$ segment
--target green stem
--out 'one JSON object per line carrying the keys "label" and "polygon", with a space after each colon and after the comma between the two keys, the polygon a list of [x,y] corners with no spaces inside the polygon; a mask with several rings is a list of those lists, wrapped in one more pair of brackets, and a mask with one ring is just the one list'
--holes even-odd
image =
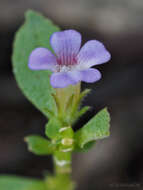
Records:
{"label": "green stem", "polygon": [[[71,175],[72,170],[71,167],[71,152],[69,153],[65,153],[57,152],[57,153],[54,157],[54,171],[56,176],[59,175],[66,175],[64,174],[68,175]],[[59,158],[60,156],[60,160]]]}
{"label": "green stem", "polygon": [[54,167],[54,177],[53,175],[50,179],[48,176],[47,180],[48,188],[50,183],[50,190],[74,190],[75,188],[75,184],[73,183],[71,175],[72,175],[72,165],[71,167],[72,161],[72,154],[74,141],[73,140],[74,133],[72,128],[69,126],[61,128],[60,133],[61,138],[61,142],[59,146],[58,150],[55,151],[53,155]]}
{"label": "green stem", "polygon": [[74,132],[71,126],[67,126],[71,124],[71,120],[70,116],[71,116],[72,107],[76,104],[79,99],[80,95],[80,83],[77,83],[79,84],[72,86],[71,84],[69,87],[61,89],[56,89],[56,93],[53,96],[55,100],[57,107],[58,114],[58,118],[62,124],[62,128],[60,124],[59,134],[57,134],[59,143],[56,150],[53,154],[54,166],[54,176],[50,177],[47,178],[49,179],[46,179],[46,183],[47,183],[50,190],[73,190],[75,189],[75,185],[72,180],[71,176],[72,170],[71,163],[72,165],[72,152],[74,148]]}
{"label": "green stem", "polygon": [[59,180],[59,185],[57,186],[57,190],[61,190],[59,189],[66,190],[74,190],[75,185],[74,184],[72,181],[71,176],[72,171],[71,164],[71,151],[67,152],[56,152],[56,154],[54,156],[54,164],[55,178]]}
{"label": "green stem", "polygon": [[69,162],[69,157],[71,160],[71,152],[66,153],[60,152],[56,152],[56,154],[54,156],[54,175],[52,176],[47,176],[46,181],[47,186],[47,190],[73,190],[75,189],[75,185],[72,181],[71,176],[72,169],[71,171],[71,162]]}

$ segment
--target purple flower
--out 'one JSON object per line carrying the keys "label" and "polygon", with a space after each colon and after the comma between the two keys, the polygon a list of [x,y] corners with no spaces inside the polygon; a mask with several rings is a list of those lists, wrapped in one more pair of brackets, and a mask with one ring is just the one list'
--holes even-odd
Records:
{"label": "purple flower", "polygon": [[55,88],[63,88],[69,85],[73,85],[81,81],[90,83],[98,81],[101,77],[101,73],[97,69],[91,68],[92,66],[102,64],[110,60],[111,56],[109,52],[107,51],[102,43],[96,40],[88,41],[80,50],[81,42],[81,34],[74,30],[65,30],[65,31],[53,33],[50,40],[51,47],[53,48],[55,55],[47,49],[42,47],[37,48],[33,50],[29,58],[29,63],[28,65],[30,69],[35,70],[49,70],[53,71],[50,80],[51,85]]}

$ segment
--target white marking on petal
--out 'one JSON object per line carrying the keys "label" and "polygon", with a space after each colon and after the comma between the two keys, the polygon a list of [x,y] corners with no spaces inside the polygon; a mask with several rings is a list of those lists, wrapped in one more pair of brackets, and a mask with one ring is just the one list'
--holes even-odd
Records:
{"label": "white marking on petal", "polygon": [[85,70],[86,69],[90,67],[87,66],[86,68],[86,66],[82,64],[78,64],[72,69],[79,71]]}
{"label": "white marking on petal", "polygon": [[79,66],[77,65],[68,65],[70,66],[62,65],[56,65],[54,72],[67,72],[72,71],[81,70]]}

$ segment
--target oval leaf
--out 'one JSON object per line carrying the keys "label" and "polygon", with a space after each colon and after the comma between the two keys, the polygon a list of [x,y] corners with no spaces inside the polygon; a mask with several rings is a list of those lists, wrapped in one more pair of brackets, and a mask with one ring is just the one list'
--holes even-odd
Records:
{"label": "oval leaf", "polygon": [[37,155],[48,155],[53,153],[55,149],[55,147],[51,142],[44,138],[40,136],[34,135],[30,136],[29,136],[25,138],[26,143],[27,141],[29,151],[30,151],[36,154]]}
{"label": "oval leaf", "polygon": [[20,29],[17,33],[15,38],[14,45],[14,50],[12,59],[13,61],[13,71],[14,73],[19,86],[27,98],[43,113],[47,116],[50,117],[52,113],[56,113],[56,106],[52,96],[51,95],[54,91],[49,82],[50,71],[33,71],[28,68],[28,60],[29,56],[33,49],[37,48],[38,47],[43,47],[47,48],[51,50],[49,39],[52,33],[60,30],[59,29],[59,28],[53,24],[50,20],[44,18],[44,17],[37,13],[33,11],[28,11],[26,14],[26,21],[25,23]]}
{"label": "oval leaf", "polygon": [[81,148],[83,148],[87,143],[98,140],[98,139],[102,139],[108,136],[109,136],[110,132],[109,133],[110,121],[110,117],[109,113],[105,107],[103,110],[102,110],[96,115],[85,125],[75,133],[75,141],[77,146]]}

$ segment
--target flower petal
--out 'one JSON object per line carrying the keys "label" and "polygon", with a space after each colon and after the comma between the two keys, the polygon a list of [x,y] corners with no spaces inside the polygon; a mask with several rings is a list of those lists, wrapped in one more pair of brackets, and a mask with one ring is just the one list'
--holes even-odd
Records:
{"label": "flower petal", "polygon": [[74,58],[77,54],[79,51],[81,44],[81,34],[78,32],[74,30],[64,30],[66,31],[59,32],[55,32],[51,37],[50,42],[53,49],[58,58],[63,63],[58,63],[61,64],[65,64],[65,65],[69,63],[69,64],[73,64],[70,62],[75,62]]}
{"label": "flower petal", "polygon": [[56,58],[48,49],[44,48],[37,48],[33,50],[29,58],[29,62],[28,67],[32,70],[49,70],[54,71],[55,67],[56,63],[57,65]]}
{"label": "flower petal", "polygon": [[92,41],[88,41],[81,49],[77,57],[78,61],[79,64],[81,68],[88,68],[94,65],[102,64],[110,60],[111,56],[109,52],[106,49],[102,43],[96,40],[90,40]]}
{"label": "flower petal", "polygon": [[57,88],[63,88],[69,85],[73,85],[79,82],[80,80],[81,82],[81,76],[80,72],[76,71],[71,71],[69,72],[60,72],[54,73],[51,75],[50,82],[52,86],[52,87]]}
{"label": "flower petal", "polygon": [[89,68],[89,69],[81,71],[80,70],[81,76],[81,80],[85,82],[92,83],[97,81],[100,80],[101,76],[101,74],[97,69]]}

